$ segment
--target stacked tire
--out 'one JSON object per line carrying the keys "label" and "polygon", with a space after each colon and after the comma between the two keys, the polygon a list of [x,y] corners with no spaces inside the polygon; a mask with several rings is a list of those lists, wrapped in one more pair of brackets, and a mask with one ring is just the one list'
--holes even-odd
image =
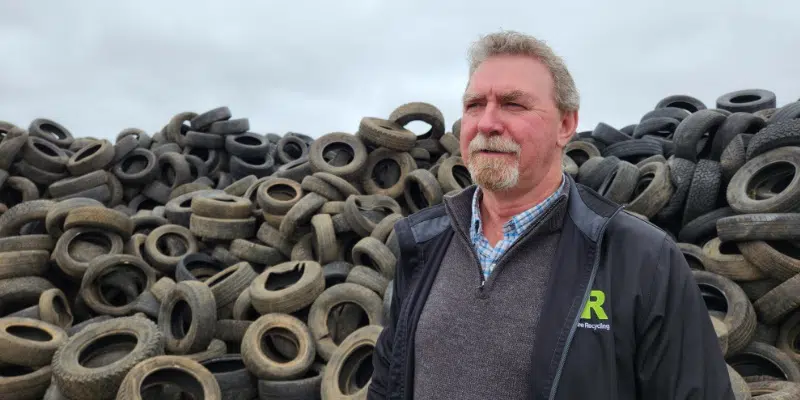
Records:
{"label": "stacked tire", "polygon": [[625,206],[627,211],[660,227],[675,239],[693,270],[718,335],[738,398],[769,394],[783,398],[800,398],[800,353],[795,344],[800,331],[800,259],[797,246],[800,230],[800,101],[777,108],[774,93],[764,90],[742,90],[719,96],[714,109],[710,109],[698,99],[683,95],[670,96],[662,100],[638,122],[618,129],[602,122],[591,131],[578,133],[565,150],[564,165],[566,171],[605,197]]}
{"label": "stacked tire", "polygon": [[[446,131],[443,115],[434,105],[410,102],[399,107],[386,118],[364,117],[356,133],[332,132],[315,139],[299,133],[261,134],[251,132],[247,118],[234,118],[226,106],[200,113],[180,112],[152,135],[134,127],[120,131],[114,143],[103,139],[74,137],[66,127],[48,119],[36,119],[26,129],[0,121],[0,324],[5,328],[0,336],[1,399],[80,399],[179,398],[181,393],[208,399],[300,399],[363,398],[371,377],[367,366],[390,303],[397,248],[391,228],[398,219],[442,201],[444,195],[472,184],[460,155],[458,137]],[[431,129],[419,135],[403,127],[413,121],[425,121]]]}

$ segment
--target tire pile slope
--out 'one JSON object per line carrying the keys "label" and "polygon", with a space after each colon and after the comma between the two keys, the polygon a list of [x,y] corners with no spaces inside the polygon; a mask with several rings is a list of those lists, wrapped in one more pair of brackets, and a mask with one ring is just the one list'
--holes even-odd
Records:
{"label": "tire pile slope", "polygon": [[[137,128],[121,130],[114,143],[103,139],[74,137],[67,128],[49,119],[37,119],[24,128],[0,121],[0,326],[0,399],[103,399],[178,398],[181,392],[199,399],[315,399],[365,398],[371,375],[371,353],[387,315],[398,248],[391,228],[399,218],[442,201],[443,196],[472,184],[459,153],[458,125],[449,133],[441,112],[433,105],[418,102],[401,105],[386,118],[364,117],[355,133],[333,132],[315,139],[299,133],[263,134],[251,133],[248,118],[234,118],[227,107],[177,114],[153,136]],[[431,128],[420,136],[404,127],[412,121],[425,121]]]}
{"label": "tire pile slope", "polygon": [[776,94],[765,90],[748,89],[724,94],[717,99],[716,108],[710,109],[698,99],[683,95],[667,96],[636,123],[618,129],[601,122],[591,131],[579,132],[565,150],[564,168],[581,183],[625,207],[627,211],[660,227],[676,240],[693,270],[728,363],[730,376],[739,400],[754,397],[800,399],[800,341],[800,176],[800,101],[776,108]]}

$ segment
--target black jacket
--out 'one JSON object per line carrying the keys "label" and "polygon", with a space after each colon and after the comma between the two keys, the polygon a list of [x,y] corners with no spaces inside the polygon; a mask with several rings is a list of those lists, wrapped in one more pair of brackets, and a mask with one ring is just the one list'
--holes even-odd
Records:
{"label": "black jacket", "polygon": [[[567,177],[569,190],[568,207],[551,277],[536,334],[537,344],[533,352],[527,399],[568,399],[617,400],[734,399],[727,368],[704,302],[686,260],[672,239],[661,229],[622,210],[619,206]],[[416,324],[454,230],[446,201],[400,220],[394,227],[400,250],[394,281],[389,322],[385,322],[373,355],[374,370],[367,399],[409,399],[413,397],[414,340]]]}

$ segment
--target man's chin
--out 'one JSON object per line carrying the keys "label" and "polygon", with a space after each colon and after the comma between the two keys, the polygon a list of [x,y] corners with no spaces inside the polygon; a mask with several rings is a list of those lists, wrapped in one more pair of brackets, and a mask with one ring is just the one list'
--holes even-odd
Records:
{"label": "man's chin", "polygon": [[493,168],[479,167],[470,171],[474,182],[480,187],[492,191],[504,191],[515,187],[519,178],[518,170],[510,167]]}

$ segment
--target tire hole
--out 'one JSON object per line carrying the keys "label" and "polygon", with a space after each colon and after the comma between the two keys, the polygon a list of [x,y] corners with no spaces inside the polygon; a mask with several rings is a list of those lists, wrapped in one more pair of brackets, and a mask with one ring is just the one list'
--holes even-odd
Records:
{"label": "tire hole", "polygon": [[204,398],[204,390],[202,384],[190,373],[181,369],[175,368],[161,368],[150,373],[143,379],[140,388],[140,394],[143,399],[150,399],[165,398],[164,395],[169,394],[166,398],[199,400]]}
{"label": "tire hole", "polygon": [[249,135],[242,135],[234,137],[235,142],[245,146],[259,146],[263,144],[263,142],[257,138]]}
{"label": "tire hole", "polygon": [[730,102],[736,104],[748,103],[757,101],[761,99],[761,96],[755,95],[738,95],[740,96],[735,96],[730,99]]}
{"label": "tire hole", "polygon": [[47,342],[52,340],[54,338],[49,333],[41,329],[33,327],[21,325],[11,325],[6,328],[6,332],[12,335],[28,340],[40,342]]}
{"label": "tire hole", "polygon": [[92,144],[80,151],[80,154],[76,157],[75,161],[78,162],[83,160],[98,152],[101,147],[101,144],[97,143],[93,144]]}
{"label": "tire hole", "polygon": [[278,291],[288,287],[294,284],[300,280],[304,274],[305,264],[301,262],[299,262],[290,270],[283,272],[271,272],[267,277],[264,287],[270,291]]}
{"label": "tire hole", "polygon": [[377,185],[380,189],[387,189],[398,183],[401,172],[401,168],[398,162],[393,159],[387,158],[377,162],[372,172],[371,178]]}
{"label": "tire hole", "polygon": [[779,378],[782,380],[788,380],[785,374],[781,371],[780,367],[764,357],[752,354],[742,353],[733,356],[728,359],[728,364],[736,370],[743,377],[763,375],[771,376]]}
{"label": "tire hole", "polygon": [[774,190],[784,190],[794,178],[796,174],[795,168],[791,163],[780,161],[764,166],[753,174],[745,185],[746,192],[748,197],[755,200],[760,200],[771,197],[768,193],[780,193]]}
{"label": "tire hole", "polygon": [[205,162],[206,162],[210,159],[211,153],[209,149],[201,148],[192,148],[189,152],[190,155],[193,155],[198,157]]}
{"label": "tire hole", "polygon": [[78,358],[79,364],[87,368],[99,368],[113,363],[123,358],[131,352],[136,346],[138,342],[136,336],[126,333],[115,333],[102,336],[92,341],[79,353]]}
{"label": "tire hole", "polygon": [[262,336],[260,342],[260,349],[262,353],[272,360],[281,363],[286,363],[295,359],[299,353],[299,345],[295,336],[292,332],[287,329],[276,327],[265,332]]}
{"label": "tire hole", "polygon": [[135,154],[125,158],[121,164],[121,168],[125,173],[130,174],[134,174],[142,171],[146,167],[148,163],[148,159],[144,156],[140,154]]}
{"label": "tire hole", "polygon": [[9,377],[13,377],[27,375],[32,373],[36,371],[36,370],[30,367],[14,365],[4,365],[0,367],[0,376],[8,378]]}
{"label": "tire hole", "polygon": [[724,255],[740,255],[741,253],[738,247],[735,242],[731,241],[726,241],[728,242],[721,242],[719,248],[720,253]]}
{"label": "tire hole", "polygon": [[690,103],[681,101],[675,101],[664,106],[667,107],[672,107],[685,109],[693,113],[698,111],[698,108],[694,105]]}
{"label": "tire hole", "polygon": [[239,371],[246,369],[245,365],[241,359],[237,357],[237,359],[218,360],[214,360],[203,363],[203,367],[204,366],[213,374],[218,374]]}
{"label": "tire hole", "polygon": [[[210,277],[208,281],[205,282],[210,286],[208,287],[212,287],[223,281],[233,274],[238,270],[238,268],[236,269],[231,269],[222,273],[215,274],[214,276]],[[210,278],[215,278],[213,279]]]}
{"label": "tire hole", "polygon": [[48,156],[53,157],[58,157],[58,153],[55,151],[50,147],[40,142],[34,142],[34,147],[42,153],[43,153]]}
{"label": "tire hole", "polygon": [[423,189],[420,183],[415,179],[413,179],[408,182],[408,186],[407,190],[409,191],[411,202],[414,206],[420,210],[426,208],[429,204],[423,193]]}
{"label": "tire hole", "polygon": [[708,284],[698,283],[702,296],[708,310],[711,311],[718,311],[727,314],[728,310],[728,304],[727,299],[722,291]]}
{"label": "tire hole", "polygon": [[327,316],[326,325],[331,336],[331,340],[338,346],[353,332],[358,329],[369,324],[369,320],[368,315],[364,309],[358,304],[351,302],[343,302],[332,307]]}
{"label": "tire hole", "polygon": [[346,357],[341,370],[338,381],[340,392],[346,395],[351,395],[357,392],[367,384],[373,373],[373,367],[371,362],[373,350],[373,346],[369,345],[363,345],[355,349]]}
{"label": "tire hole", "polygon": [[283,152],[287,154],[291,159],[296,159],[300,158],[303,154],[304,147],[303,149],[298,143],[290,142],[285,144],[283,148]]}
{"label": "tire hole", "polygon": [[324,147],[322,151],[324,160],[330,165],[336,167],[342,167],[351,163],[355,157],[353,148],[347,144],[342,142],[335,142]]}
{"label": "tire hole", "polygon": [[468,170],[466,166],[459,164],[453,165],[452,172],[453,176],[455,179],[457,184],[462,188],[466,188],[472,184],[472,180],[471,175]]}
{"label": "tire hole", "polygon": [[272,198],[279,201],[289,201],[297,197],[297,193],[295,189],[291,186],[286,184],[276,184],[271,186],[267,190],[267,195]]}
{"label": "tire hole", "polygon": [[174,338],[180,340],[184,338],[191,327],[193,317],[191,308],[185,300],[181,299],[174,305],[170,316],[171,324],[171,333]]}
{"label": "tire hole", "polygon": [[266,155],[263,155],[259,156],[239,157],[246,164],[254,166],[259,166],[265,164],[267,161]]}
{"label": "tire hole", "polygon": [[426,122],[419,120],[411,121],[404,126],[404,128],[415,133],[415,135],[419,136],[427,134],[432,128],[432,125]]}

